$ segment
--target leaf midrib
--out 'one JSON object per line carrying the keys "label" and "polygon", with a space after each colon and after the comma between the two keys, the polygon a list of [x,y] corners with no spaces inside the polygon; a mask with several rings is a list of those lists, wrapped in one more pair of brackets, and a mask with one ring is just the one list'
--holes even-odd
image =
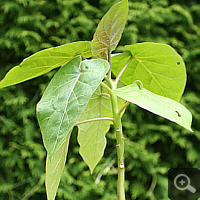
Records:
{"label": "leaf midrib", "polygon": [[[50,173],[53,174],[56,169],[56,168],[60,168],[61,164],[60,160],[63,159],[64,155],[63,157],[65,151],[66,145],[67,135],[63,142],[60,146],[57,150],[56,149],[55,155],[56,153],[62,146],[63,144],[63,148],[62,153],[59,160],[58,161],[58,162],[53,171],[53,172]],[[57,169],[56,178],[55,177],[51,187],[49,191],[52,191],[52,189],[55,184],[57,179],[58,179],[59,175],[58,176],[59,171]],[[51,178],[52,180],[52,175]]]}
{"label": "leaf midrib", "polygon": [[[54,151],[59,137],[57,136],[59,136],[59,132],[64,118],[65,112],[67,114],[66,110],[68,105],[68,102],[70,98],[75,86],[76,86],[77,81],[76,81],[75,81],[73,86],[72,87],[72,88],[69,95],[68,96],[67,100],[62,104],[59,106],[59,107],[65,103],[66,103],[65,107],[61,120],[60,124],[58,128],[56,140],[54,143],[53,151]],[[81,74],[80,72],[77,77],[77,80],[78,80]],[[56,109],[53,113],[55,113],[55,111],[56,111],[60,108]],[[49,122],[48,120],[48,124],[49,126]]]}

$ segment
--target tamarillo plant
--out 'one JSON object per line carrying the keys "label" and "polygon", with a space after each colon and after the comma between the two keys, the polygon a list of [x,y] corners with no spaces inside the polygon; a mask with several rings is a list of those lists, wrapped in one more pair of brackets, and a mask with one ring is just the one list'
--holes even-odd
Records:
{"label": "tamarillo plant", "polygon": [[80,146],[80,154],[92,173],[95,167],[102,157],[106,146],[106,134],[109,130],[111,124],[113,124],[115,129],[118,166],[117,195],[119,200],[125,200],[125,190],[124,185],[125,175],[124,152],[125,139],[123,136],[121,118],[128,104],[132,103],[157,115],[161,116],[178,124],[191,131],[191,127],[192,115],[179,101],[183,93],[186,82],[186,73],[184,61],[180,55],[169,45],[149,42],[139,43],[125,46],[126,51],[118,54],[111,54],[116,48],[123,32],[128,14],[128,0],[124,0],[112,6],[99,23],[92,41],[80,41],[66,44],[53,48],[46,49],[38,52],[25,59],[22,63],[11,69],[0,83],[0,88],[20,83],[47,73],[53,69],[61,66],[50,82],[37,106],[37,116],[41,131],[44,145],[47,151],[46,168],[46,177],[45,181],[47,196],[47,200],[54,200],[66,161],[70,136],[74,127],[78,125],[78,142]]}

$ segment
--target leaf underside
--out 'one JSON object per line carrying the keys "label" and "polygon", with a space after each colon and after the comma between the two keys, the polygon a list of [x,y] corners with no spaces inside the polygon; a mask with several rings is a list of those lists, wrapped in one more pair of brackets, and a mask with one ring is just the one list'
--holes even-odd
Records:
{"label": "leaf underside", "polygon": [[135,81],[133,84],[114,90],[114,93],[121,98],[139,106],[140,107],[160,116],[163,117],[180,125],[192,132],[191,128],[192,116],[190,112],[181,104],[169,98],[158,95],[151,92],[142,87],[142,83],[139,81]]}
{"label": "leaf underside", "polygon": [[129,51],[112,57],[111,62],[112,70],[115,75],[117,75],[129,59],[133,59],[132,60],[121,77],[120,80],[126,85],[132,84],[135,80],[139,80],[143,83],[144,87],[154,93],[179,101],[183,93],[185,87],[186,81],[186,74],[185,65],[183,60],[181,56],[171,47],[169,45],[149,42],[140,43],[126,46]]}
{"label": "leaf underside", "polygon": [[63,139],[73,127],[77,120],[89,101],[90,98],[99,85],[102,80],[108,71],[109,67],[109,63],[101,59],[86,60],[81,63],[81,57],[79,56],[73,59],[59,70],[52,79],[44,93],[43,97],[37,105],[37,115],[41,130],[44,144],[50,157],[54,154],[57,146]]}
{"label": "leaf underside", "polygon": [[91,46],[90,42],[81,41],[67,44],[60,46],[47,49],[40,51],[23,60],[23,61],[20,65],[13,68],[7,73],[5,77],[0,83],[0,88],[6,87],[26,81],[42,75],[50,71],[55,68],[56,68],[65,64],[74,57],[78,55],[80,55],[87,58],[92,56],[91,53]]}
{"label": "leaf underside", "polygon": [[[95,121],[86,123],[79,125],[78,126],[79,131],[78,132],[78,140],[80,147],[79,152],[86,163],[89,167],[91,172],[92,173],[94,169],[102,157],[106,146],[106,139],[105,135],[109,130],[110,126],[113,122],[106,120],[102,121]],[[110,99],[110,96],[106,90],[100,85],[94,93],[91,98],[85,109],[81,115],[79,119],[79,121],[83,121],[89,119],[99,118],[106,117],[113,117],[112,112],[112,107]],[[125,101],[121,99],[119,99],[118,103],[120,108],[122,107]]]}
{"label": "leaf underside", "polygon": [[93,56],[106,59],[108,54],[108,50],[113,51],[116,47],[120,39],[125,26],[126,21],[128,13],[128,0],[124,0],[120,2],[111,7],[110,9],[104,16],[99,23],[93,38],[91,46],[92,46],[92,52]]}
{"label": "leaf underside", "polygon": [[46,167],[46,177],[45,182],[47,194],[47,199],[50,200],[54,200],[56,195],[56,194],[59,184],[64,168],[66,160],[66,158],[68,150],[69,141],[71,133],[71,130],[67,135],[61,142],[57,147],[55,152],[51,159],[50,159],[48,155],[47,154]]}

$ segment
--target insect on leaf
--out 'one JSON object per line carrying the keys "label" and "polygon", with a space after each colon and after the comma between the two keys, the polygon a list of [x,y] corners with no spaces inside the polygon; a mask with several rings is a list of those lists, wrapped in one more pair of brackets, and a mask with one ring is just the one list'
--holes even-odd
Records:
{"label": "insect on leaf", "polygon": [[108,71],[109,67],[109,63],[107,61],[100,59],[84,60],[86,61],[81,62],[81,57],[79,56],[73,59],[60,69],[55,75],[52,79],[44,93],[43,97],[37,105],[37,115],[41,130],[44,144],[50,157],[54,154],[57,146],[66,136],[70,130],[71,130],[89,101],[92,95],[97,88]]}

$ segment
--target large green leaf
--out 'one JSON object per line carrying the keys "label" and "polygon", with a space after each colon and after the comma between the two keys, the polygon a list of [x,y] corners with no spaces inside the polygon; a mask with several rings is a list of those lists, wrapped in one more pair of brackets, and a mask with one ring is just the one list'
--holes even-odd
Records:
{"label": "large green leaf", "polygon": [[145,89],[140,81],[135,81],[133,84],[114,90],[114,93],[121,98],[126,100],[137,105],[142,108],[147,110],[153,113],[163,117],[174,122],[175,122],[180,125],[191,131],[191,127],[192,117],[191,113],[182,105],[176,101],[172,100],[172,99],[155,94]]}
{"label": "large green leaf", "polygon": [[[106,146],[106,140],[105,135],[108,131],[112,122],[107,120],[103,120],[105,121],[95,121],[86,123],[79,125],[78,126],[79,131],[78,132],[78,141],[80,145],[80,147],[79,151],[82,157],[86,163],[89,167],[91,172],[92,173],[95,167],[98,163],[102,157]],[[79,119],[79,121],[83,121],[85,120],[97,118],[108,117],[112,118],[113,117],[112,112],[112,107],[110,99],[110,96],[106,90],[101,86],[100,85],[92,96],[87,106],[81,115]],[[120,108],[122,107],[125,101],[121,99],[120,98],[118,103]]]}
{"label": "large green leaf", "polygon": [[102,80],[106,74],[109,68],[109,64],[107,61],[100,59],[86,60],[82,62],[80,56],[73,59],[59,70],[55,75],[48,86],[42,98],[37,106],[37,113],[38,119],[42,133],[44,144],[50,157],[54,154],[57,146],[59,144],[72,128],[89,101],[90,98],[99,85]]}
{"label": "large green leaf", "polygon": [[110,9],[101,20],[98,25],[97,29],[94,35],[94,37],[92,41],[92,52],[95,57],[99,57],[101,58],[108,54],[108,50],[110,49],[110,51],[114,50],[116,47],[121,37],[126,21],[128,13],[128,0],[124,0],[120,2],[111,7]]}
{"label": "large green leaf", "polygon": [[0,83],[0,88],[1,88],[16,84],[26,81],[44,74],[52,70],[53,69],[65,64],[74,57],[78,55],[80,55],[87,58],[92,56],[91,53],[91,46],[90,42],[78,41],[80,42],[76,42],[67,44],[60,46],[47,49],[40,51],[23,60],[23,61],[20,65],[13,68],[9,71],[5,77]]}
{"label": "large green leaf", "polygon": [[47,194],[47,199],[50,200],[54,200],[56,195],[56,194],[59,184],[62,174],[65,164],[68,150],[69,140],[71,134],[71,130],[67,135],[61,142],[57,147],[55,152],[51,159],[50,159],[48,155],[47,154],[46,167],[46,177],[45,182]]}
{"label": "large green leaf", "polygon": [[130,58],[132,60],[124,72],[120,79],[124,84],[128,85],[132,83],[136,80],[142,81],[144,87],[154,93],[164,96],[168,97],[177,101],[179,101],[183,93],[185,87],[186,81],[186,74],[185,65],[181,56],[171,47],[169,45],[156,43],[145,42],[126,46],[126,48],[130,51],[116,56],[113,56],[111,64],[113,72],[116,76]]}

